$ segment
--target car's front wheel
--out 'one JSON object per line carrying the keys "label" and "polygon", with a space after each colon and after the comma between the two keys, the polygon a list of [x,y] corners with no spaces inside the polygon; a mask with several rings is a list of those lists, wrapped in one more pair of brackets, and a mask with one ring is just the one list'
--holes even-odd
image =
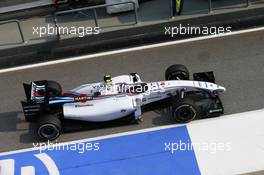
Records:
{"label": "car's front wheel", "polygon": [[175,121],[181,123],[185,123],[189,122],[193,120],[197,117],[198,117],[199,113],[199,112],[198,108],[193,100],[186,98],[182,99],[178,99],[180,100],[176,102],[176,103],[172,105],[172,116]]}
{"label": "car's front wheel", "polygon": [[40,119],[37,124],[37,134],[40,139],[45,140],[54,140],[60,136],[61,132],[61,122],[59,118],[55,116],[51,115],[47,115],[40,118]]}
{"label": "car's front wheel", "polygon": [[174,64],[176,65],[173,65],[167,68],[167,69],[165,73],[165,79],[168,80],[189,80],[189,72],[187,68],[183,65],[179,64]]}

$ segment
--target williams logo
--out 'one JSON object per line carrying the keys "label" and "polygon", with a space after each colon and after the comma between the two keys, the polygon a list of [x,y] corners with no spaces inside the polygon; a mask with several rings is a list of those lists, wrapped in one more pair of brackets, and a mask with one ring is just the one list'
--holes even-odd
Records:
{"label": "williams logo", "polygon": [[[42,154],[36,154],[34,155],[37,159],[41,161],[42,163],[47,169],[49,175],[60,175],[59,171],[56,164],[55,163],[51,157],[45,153],[40,153]],[[0,160],[0,175],[11,175],[20,174],[17,172],[15,172],[15,160],[13,159],[6,159],[4,160]],[[20,168],[20,171],[21,175],[34,175],[36,174],[35,167],[30,165],[28,166],[24,166]]]}

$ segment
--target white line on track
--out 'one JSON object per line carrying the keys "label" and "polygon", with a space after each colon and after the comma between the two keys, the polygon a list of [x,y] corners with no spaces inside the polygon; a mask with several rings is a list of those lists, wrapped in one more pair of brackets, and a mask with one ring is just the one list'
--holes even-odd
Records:
{"label": "white line on track", "polygon": [[[98,140],[108,139],[118,137],[131,135],[138,134],[142,133],[155,131],[172,128],[183,126],[187,126],[185,125],[187,124],[172,124],[170,125],[161,126],[150,128],[142,129],[133,131],[129,131],[120,133],[113,134],[91,138],[77,140],[59,143],[55,146],[60,146],[69,144],[82,143],[86,142],[90,142]],[[261,112],[264,113],[264,109],[259,109],[261,110],[251,111],[223,116],[216,118],[207,119],[199,120],[194,121],[187,125],[191,125],[195,123],[204,123],[209,121],[227,119],[233,117],[241,116],[246,115],[257,112]],[[39,149],[40,148],[27,148],[23,149],[5,152],[0,153],[0,156],[3,156],[13,154],[21,153],[25,152],[32,151]]]}
{"label": "white line on track", "polygon": [[[264,151],[263,147],[264,143],[264,129],[263,125],[264,121],[263,114],[264,116],[264,110],[259,110],[257,111],[253,111],[241,114],[233,114],[232,117],[219,117],[218,120],[199,120],[199,122],[192,122],[187,126],[190,139],[193,145],[198,144],[199,146],[194,146],[195,156],[199,166],[200,173],[203,175],[226,175],[243,174],[253,172],[264,171],[264,163],[263,159],[264,155]],[[208,143],[207,147],[201,146]]]}
{"label": "white line on track", "polygon": [[243,34],[247,33],[260,31],[264,30],[264,27],[260,27],[258,28],[248,29],[222,34],[205,36],[188,39],[173,41],[155,44],[137,47],[130,48],[117,50],[87,55],[80,56],[76,57],[67,58],[59,60],[51,61],[40,63],[33,64],[22,66],[14,67],[12,68],[0,69],[0,73],[4,73],[21,70],[39,67],[57,64],[70,62],[88,59],[104,56],[118,54],[128,52],[136,51],[153,48],[161,47],[191,42],[204,40],[229,36]]}
{"label": "white line on track", "polygon": [[[168,125],[156,127],[143,129],[133,131],[129,131],[120,133],[113,134],[102,136],[95,137],[93,138],[83,139],[66,142],[59,143],[55,146],[60,146],[68,144],[73,144],[77,143],[90,142],[98,140],[108,139],[118,137],[130,135],[138,134],[146,132],[150,132],[155,131],[172,128],[177,127],[184,126],[184,124],[171,124],[173,125]],[[37,150],[39,147],[35,148],[28,148],[17,150],[5,152],[0,153],[0,156],[3,156],[11,154],[20,153],[26,152],[29,151]],[[33,143],[32,144],[33,146]]]}

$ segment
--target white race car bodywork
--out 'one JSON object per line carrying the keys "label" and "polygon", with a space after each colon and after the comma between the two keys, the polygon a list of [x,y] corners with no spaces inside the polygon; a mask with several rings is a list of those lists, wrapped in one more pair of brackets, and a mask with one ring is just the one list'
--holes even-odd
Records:
{"label": "white race car bodywork", "polygon": [[[174,96],[179,90],[190,91],[196,90],[198,89],[217,93],[225,91],[225,88],[216,84],[207,82],[195,81],[172,80],[168,81],[142,82],[136,73],[136,82],[134,76],[130,75],[124,75],[113,77],[111,83],[102,82],[83,85],[74,89],[70,91],[70,93],[81,94],[94,97],[92,98],[94,99],[81,102],[67,103],[63,104],[63,110],[64,118],[69,119],[97,122],[108,121],[118,119],[132,114],[138,120],[141,116],[141,106],[154,102],[168,98]],[[141,88],[140,92],[136,92],[136,91]]]}

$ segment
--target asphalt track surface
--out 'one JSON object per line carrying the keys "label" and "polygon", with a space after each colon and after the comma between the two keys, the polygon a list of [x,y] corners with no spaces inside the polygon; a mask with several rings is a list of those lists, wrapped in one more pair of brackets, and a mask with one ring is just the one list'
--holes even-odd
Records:
{"label": "asphalt track surface", "polygon": [[[1,99],[0,110],[0,152],[23,148],[32,147],[32,142],[36,142],[36,138],[33,135],[33,127],[24,121],[20,101],[25,98],[22,86],[22,82],[29,82],[34,80],[51,79],[60,82],[65,91],[82,84],[90,82],[101,81],[104,74],[111,74],[112,76],[134,72],[138,72],[141,76],[143,80],[164,80],[164,73],[166,68],[172,64],[178,63],[184,64],[189,68],[191,73],[196,72],[214,70],[217,82],[227,88],[227,92],[221,96],[225,107],[225,113],[229,114],[242,112],[264,108],[264,103],[263,99],[264,95],[264,59],[263,55],[264,51],[264,31],[250,33],[192,42],[138,51],[106,56],[84,60],[41,67],[5,73],[0,73],[0,95]],[[64,134],[57,140],[60,142],[93,137],[158,126],[174,123],[164,111],[152,111],[144,114],[144,122],[139,124],[120,126],[114,126],[107,128],[90,130]]]}

